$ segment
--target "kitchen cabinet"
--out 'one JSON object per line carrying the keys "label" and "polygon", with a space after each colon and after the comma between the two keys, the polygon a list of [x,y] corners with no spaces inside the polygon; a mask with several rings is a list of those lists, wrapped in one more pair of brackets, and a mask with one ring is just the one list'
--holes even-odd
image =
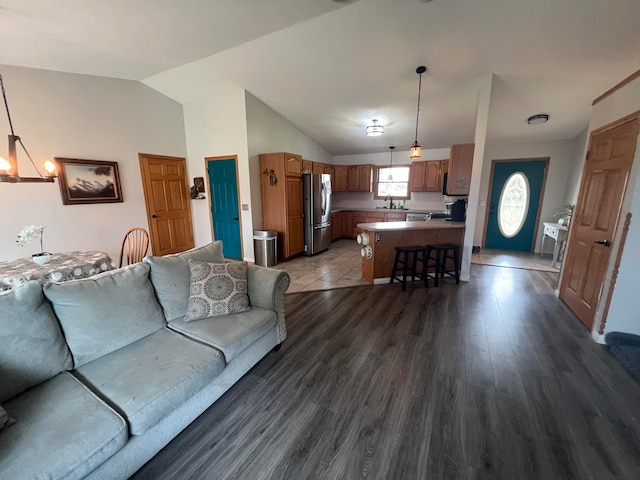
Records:
{"label": "kitchen cabinet", "polygon": [[313,162],[309,160],[304,160],[303,158],[302,163],[302,173],[312,173],[312,166]]}
{"label": "kitchen cabinet", "polygon": [[451,147],[448,171],[447,193],[453,195],[468,195],[469,191],[472,167],[474,151],[474,144],[462,144],[460,145],[454,145]]}
{"label": "kitchen cabinet", "polygon": [[332,192],[348,192],[348,167],[344,165],[334,165],[334,178],[332,184]]}
{"label": "kitchen cabinet", "polygon": [[343,236],[343,228],[344,212],[336,212],[332,213],[331,228],[332,237],[332,241],[339,239]]}
{"label": "kitchen cabinet", "polygon": [[348,167],[348,192],[371,192],[371,182],[372,164],[364,164],[362,165],[352,165]]}
{"label": "kitchen cabinet", "polygon": [[385,215],[385,220],[383,220],[387,222],[402,221],[406,221],[406,213],[392,212],[386,212]]}
{"label": "kitchen cabinet", "polygon": [[448,160],[441,160],[437,161],[424,161],[412,162],[411,166],[410,191],[442,192],[443,178],[444,174],[447,170],[448,166]]}
{"label": "kitchen cabinet", "polygon": [[366,223],[366,212],[361,212],[357,211],[352,214],[351,230],[352,234],[351,237],[354,238],[359,234],[363,231],[357,227],[357,224],[362,223]]}
{"label": "kitchen cabinet", "polygon": [[327,174],[331,175],[332,183],[333,183],[334,174],[335,174],[334,170],[335,170],[333,165],[325,164],[324,167],[324,173]]}
{"label": "kitchen cabinet", "polygon": [[385,212],[366,212],[365,216],[366,222],[367,223],[385,222]]}
{"label": "kitchen cabinet", "polygon": [[260,167],[263,229],[278,232],[278,258],[285,260],[304,252],[303,200],[302,187],[302,161],[301,156],[282,152],[259,155]]}
{"label": "kitchen cabinet", "polygon": [[312,172],[316,174],[321,174],[325,173],[324,170],[324,164],[319,162],[313,162],[312,168]]}

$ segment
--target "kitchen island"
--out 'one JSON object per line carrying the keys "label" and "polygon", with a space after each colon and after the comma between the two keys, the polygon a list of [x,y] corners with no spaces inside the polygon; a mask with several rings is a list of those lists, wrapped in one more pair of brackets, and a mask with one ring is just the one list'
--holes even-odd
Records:
{"label": "kitchen island", "polygon": [[356,226],[364,231],[360,241],[366,254],[362,257],[362,274],[364,279],[371,283],[385,283],[389,281],[395,256],[395,247],[447,243],[463,245],[465,223],[442,220],[427,220],[420,221],[361,223]]}

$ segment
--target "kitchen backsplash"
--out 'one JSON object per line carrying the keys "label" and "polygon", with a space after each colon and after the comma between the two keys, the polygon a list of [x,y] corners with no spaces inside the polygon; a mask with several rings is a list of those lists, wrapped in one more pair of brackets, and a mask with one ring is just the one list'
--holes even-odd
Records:
{"label": "kitchen backsplash", "polygon": [[[373,200],[373,193],[358,193],[352,192],[338,193],[334,192],[332,195],[332,208],[373,208],[388,205],[389,201],[377,200]],[[429,192],[412,192],[410,200],[404,201],[405,207],[409,209],[415,209],[439,212],[444,211],[446,202],[451,202],[449,198],[439,193]],[[393,200],[398,205],[403,205],[403,200]]]}

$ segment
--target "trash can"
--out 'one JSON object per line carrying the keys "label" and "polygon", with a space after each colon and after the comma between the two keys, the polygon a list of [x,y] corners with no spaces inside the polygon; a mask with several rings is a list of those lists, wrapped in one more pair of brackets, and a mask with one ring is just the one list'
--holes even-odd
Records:
{"label": "trash can", "polygon": [[277,231],[270,231],[254,230],[254,246],[255,264],[267,267],[273,266],[277,264]]}

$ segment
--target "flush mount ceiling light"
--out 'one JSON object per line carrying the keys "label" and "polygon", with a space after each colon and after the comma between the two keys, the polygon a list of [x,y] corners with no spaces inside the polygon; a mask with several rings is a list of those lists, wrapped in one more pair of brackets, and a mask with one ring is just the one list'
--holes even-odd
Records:
{"label": "flush mount ceiling light", "polygon": [[415,138],[414,142],[410,150],[410,158],[415,159],[420,158],[421,152],[421,147],[417,140],[418,130],[419,114],[420,106],[421,84],[421,80],[422,74],[428,69],[424,66],[419,66],[416,70],[416,72],[419,76],[419,82],[418,97],[417,108],[416,123]]}
{"label": "flush mount ceiling light", "polygon": [[[2,75],[0,73],[0,89],[1,89],[11,133],[8,137],[8,159],[0,157],[0,182],[17,183],[53,182],[56,175],[56,164],[51,160],[47,160],[42,164],[47,173],[44,177],[38,170],[34,162],[19,136],[15,135],[6,96]],[[18,142],[38,173],[39,177],[19,177],[18,168],[16,146]]]}
{"label": "flush mount ceiling light", "polygon": [[381,136],[384,132],[384,127],[377,122],[379,121],[375,119],[373,120],[372,121],[372,125],[367,126],[366,129],[366,135],[369,136]]}
{"label": "flush mount ceiling light", "polygon": [[549,115],[547,114],[538,114],[532,116],[527,119],[527,123],[530,125],[538,125],[546,123],[549,119]]}

